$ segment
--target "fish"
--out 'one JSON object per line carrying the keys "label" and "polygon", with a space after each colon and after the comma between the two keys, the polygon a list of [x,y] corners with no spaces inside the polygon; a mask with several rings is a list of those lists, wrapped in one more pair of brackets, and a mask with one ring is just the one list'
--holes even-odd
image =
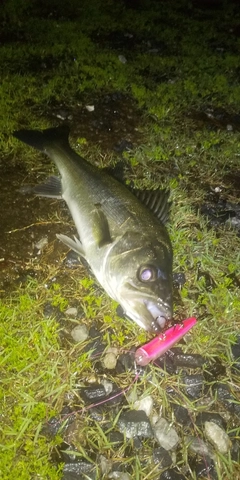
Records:
{"label": "fish", "polygon": [[14,137],[47,155],[55,164],[61,177],[52,176],[43,184],[38,185],[32,190],[36,195],[54,198],[61,198],[65,200],[75,224],[78,236],[71,238],[62,233],[57,236],[64,244],[86,260],[97,280],[109,296],[121,305],[124,315],[146,330],[153,333],[161,332],[173,315],[172,267],[173,257],[171,241],[165,224],[169,215],[169,191],[163,190],[144,191],[129,189],[115,178],[78,155],[69,144],[69,127],[65,125],[44,130],[18,130],[13,133]]}

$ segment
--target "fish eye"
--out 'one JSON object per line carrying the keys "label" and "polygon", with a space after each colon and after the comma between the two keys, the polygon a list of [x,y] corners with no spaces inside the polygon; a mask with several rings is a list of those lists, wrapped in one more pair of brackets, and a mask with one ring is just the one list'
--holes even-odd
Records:
{"label": "fish eye", "polygon": [[139,268],[138,275],[139,280],[143,282],[149,282],[154,281],[157,279],[158,275],[157,268],[151,265],[144,265]]}

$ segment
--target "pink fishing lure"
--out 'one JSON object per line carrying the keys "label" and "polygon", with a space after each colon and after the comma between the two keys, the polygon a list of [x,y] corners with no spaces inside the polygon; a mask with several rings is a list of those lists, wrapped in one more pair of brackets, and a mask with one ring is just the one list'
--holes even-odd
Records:
{"label": "pink fishing lure", "polygon": [[161,356],[168,350],[173,346],[195,325],[197,320],[194,316],[185,320],[180,324],[176,324],[163,333],[154,338],[153,340],[137,349],[135,353],[135,360],[138,365],[143,366],[147,365],[151,361],[155,360]]}

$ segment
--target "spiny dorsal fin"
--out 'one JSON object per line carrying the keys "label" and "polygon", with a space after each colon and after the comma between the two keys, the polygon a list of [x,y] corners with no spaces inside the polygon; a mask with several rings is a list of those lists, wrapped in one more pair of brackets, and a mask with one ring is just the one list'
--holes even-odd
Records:
{"label": "spiny dorsal fin", "polygon": [[156,218],[164,224],[168,221],[169,217],[170,210],[171,204],[168,200],[169,200],[170,191],[165,189],[161,190],[147,190],[131,189],[132,193],[154,214]]}

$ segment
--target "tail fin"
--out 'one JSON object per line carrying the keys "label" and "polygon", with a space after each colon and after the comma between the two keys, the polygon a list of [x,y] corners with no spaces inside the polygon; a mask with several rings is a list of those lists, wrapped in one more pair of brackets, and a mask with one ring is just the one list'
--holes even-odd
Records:
{"label": "tail fin", "polygon": [[13,132],[13,136],[19,140],[40,151],[45,152],[47,145],[55,143],[60,143],[65,145],[69,145],[68,139],[69,133],[69,128],[67,125],[63,125],[56,128],[52,128],[41,131],[37,130],[19,130]]}

